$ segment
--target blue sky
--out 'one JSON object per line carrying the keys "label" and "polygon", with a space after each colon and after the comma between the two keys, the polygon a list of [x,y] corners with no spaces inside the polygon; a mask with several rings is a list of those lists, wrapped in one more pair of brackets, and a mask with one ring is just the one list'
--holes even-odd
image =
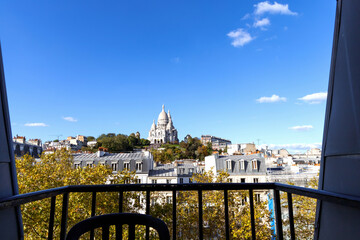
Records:
{"label": "blue sky", "polygon": [[252,0],[234,1],[165,1],[0,1],[0,33],[13,134],[24,135],[28,138],[55,139],[79,134],[96,136],[109,132],[129,134],[138,131],[146,138],[153,120],[157,118],[163,104],[170,110],[181,140],[187,134],[194,136],[210,134],[231,140],[235,143],[252,142],[278,147],[283,146],[297,150],[310,146],[316,146],[322,141],[322,137],[331,54],[336,1],[317,0],[257,1]]}

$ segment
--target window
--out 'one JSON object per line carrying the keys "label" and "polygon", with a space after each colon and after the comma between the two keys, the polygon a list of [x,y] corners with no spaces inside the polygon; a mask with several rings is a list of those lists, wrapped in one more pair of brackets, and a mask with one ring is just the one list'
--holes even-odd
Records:
{"label": "window", "polygon": [[254,183],[258,183],[259,178],[258,180],[258,178],[254,178],[253,181]]}
{"label": "window", "polygon": [[75,163],[74,166],[76,168],[80,168],[80,163]]}
{"label": "window", "polygon": [[112,163],[111,167],[112,165],[112,171],[118,171],[118,164],[116,163]]}
{"label": "window", "polygon": [[125,179],[124,182],[126,184],[130,184],[130,180],[129,179]]}
{"label": "window", "polygon": [[156,179],[152,179],[152,184],[157,184],[157,180]]}
{"label": "window", "polygon": [[167,179],[166,182],[168,184],[172,183],[171,182],[171,180]]}
{"label": "window", "polygon": [[255,159],[253,160],[252,161],[252,168],[253,170],[257,170],[258,168],[257,160]]}
{"label": "window", "polygon": [[189,169],[189,174],[193,174],[194,169],[192,168]]}
{"label": "window", "polygon": [[124,163],[124,165],[123,169],[126,170],[130,170],[130,163],[128,162],[126,163]]}
{"label": "window", "polygon": [[93,163],[87,163],[87,167],[93,168],[91,167],[93,167]]}
{"label": "window", "polygon": [[232,179],[230,178],[229,178],[226,180],[230,183],[232,183]]}
{"label": "window", "polygon": [[241,178],[241,183],[245,183],[245,181],[246,183],[245,178]]}
{"label": "window", "polygon": [[260,202],[261,201],[260,196],[260,194],[256,194],[254,195],[255,199],[255,202]]}
{"label": "window", "polygon": [[183,178],[180,178],[180,182],[182,185],[183,182]]}
{"label": "window", "polygon": [[245,170],[245,164],[244,160],[240,160],[239,165],[240,163],[240,170]]}
{"label": "window", "polygon": [[139,184],[141,184],[141,179],[136,179],[136,183]]}
{"label": "window", "polygon": [[232,170],[232,161],[231,160],[227,160],[226,163],[226,167],[228,170]]}
{"label": "window", "polygon": [[185,172],[185,168],[179,168],[179,174],[184,174]]}
{"label": "window", "polygon": [[172,197],[171,196],[167,196],[166,198],[166,202],[169,204],[172,203]]}
{"label": "window", "polygon": [[245,205],[246,201],[247,203],[247,198],[245,197],[244,196],[241,200],[241,204],[244,205]]}
{"label": "window", "polygon": [[141,172],[142,170],[142,163],[140,162],[138,163],[136,163],[136,170],[137,172]]}

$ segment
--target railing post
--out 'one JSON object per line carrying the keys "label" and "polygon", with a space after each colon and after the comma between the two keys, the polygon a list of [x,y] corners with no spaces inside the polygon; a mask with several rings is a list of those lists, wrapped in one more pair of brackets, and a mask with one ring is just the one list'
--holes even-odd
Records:
{"label": "railing post", "polygon": [[172,192],[173,198],[173,207],[172,205],[173,209],[172,209],[173,211],[173,240],[176,240],[176,222],[177,224],[176,217],[177,217],[176,214],[176,190],[173,190],[173,194]]}
{"label": "railing post", "polygon": [[230,239],[230,235],[229,218],[228,201],[228,190],[224,190],[224,204],[225,210],[224,208],[225,214],[225,225],[226,239],[228,240]]}
{"label": "railing post", "polygon": [[[150,192],[148,189],[146,192],[146,214],[149,215],[150,215]],[[146,226],[146,240],[149,240],[149,228],[150,227]]]}
{"label": "railing post", "polygon": [[283,236],[282,221],[281,210],[280,195],[279,190],[274,189],[274,197],[275,209],[276,227],[276,235],[278,240],[283,240]]}
{"label": "railing post", "polygon": [[120,214],[121,213],[123,212],[123,191],[120,191],[119,194],[119,210],[118,208]]}
{"label": "railing post", "polygon": [[[119,213],[122,213],[123,211],[123,191],[120,191],[119,194],[118,205],[118,209]],[[121,224],[121,226],[117,225],[116,226],[116,240],[122,240],[122,232],[123,228]]]}
{"label": "railing post", "polygon": [[67,192],[66,191],[63,195],[63,203],[62,210],[61,225],[60,240],[65,240],[67,231],[67,225],[68,211],[69,193]]}
{"label": "railing post", "polygon": [[295,232],[294,223],[293,212],[293,208],[292,195],[291,193],[287,193],[288,203],[289,220],[290,227],[290,231],[291,239],[294,240],[295,240]]}
{"label": "railing post", "polygon": [[48,240],[52,240],[53,238],[53,231],[54,223],[56,200],[56,196],[52,196],[54,197],[51,197],[51,201],[50,214],[49,223],[48,236]]}
{"label": "railing post", "polygon": [[[91,217],[95,216],[96,206],[96,192],[93,192],[92,195],[92,202],[91,213]],[[94,240],[94,230],[93,228],[90,232],[90,240]]]}
{"label": "railing post", "polygon": [[199,211],[198,209],[199,215],[199,239],[202,240],[203,238],[203,212],[202,195],[202,190],[198,190],[198,197]]}
{"label": "railing post", "polygon": [[254,240],[256,239],[255,222],[254,204],[253,195],[253,191],[251,188],[249,191],[250,210],[251,221],[251,225],[252,239]]}

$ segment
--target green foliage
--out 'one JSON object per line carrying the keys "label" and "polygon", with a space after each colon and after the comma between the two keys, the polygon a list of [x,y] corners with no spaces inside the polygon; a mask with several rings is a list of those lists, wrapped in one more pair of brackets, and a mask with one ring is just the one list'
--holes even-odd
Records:
{"label": "green foliage", "polygon": [[165,163],[170,163],[177,159],[198,159],[203,161],[205,157],[212,154],[212,148],[211,143],[204,146],[198,138],[189,137],[186,144],[183,140],[179,145],[175,144],[163,144],[160,150],[153,149],[151,151],[154,157],[154,162]]}
{"label": "green foliage", "polygon": [[135,148],[142,147],[149,145],[151,143],[146,139],[140,139],[136,137],[134,133],[133,133],[128,136],[123,134],[107,133],[109,134],[104,134],[100,135],[97,139],[98,145],[97,147],[102,147],[106,148],[111,152],[117,152],[132,151],[134,147]]}
{"label": "green foliage", "polygon": [[95,137],[91,136],[87,136],[87,141],[95,141],[96,140]]}

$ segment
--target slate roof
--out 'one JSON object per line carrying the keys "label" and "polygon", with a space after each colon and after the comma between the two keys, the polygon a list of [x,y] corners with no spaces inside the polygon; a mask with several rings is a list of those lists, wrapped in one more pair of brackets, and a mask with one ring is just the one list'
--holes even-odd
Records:
{"label": "slate roof", "polygon": [[[265,159],[259,154],[254,154],[252,155],[239,155],[223,156],[219,156],[216,160],[216,169],[222,170],[221,169],[227,170],[227,172],[231,175],[259,175],[266,174],[266,170]],[[232,164],[232,168],[231,170],[226,168],[226,162],[227,160],[231,160]],[[256,159],[257,163],[258,169],[252,169],[252,165],[251,161],[253,160]],[[244,159],[245,169],[246,170],[241,170],[240,167],[240,161]]]}
{"label": "slate roof", "polygon": [[119,160],[141,160],[146,157],[145,156],[143,153],[105,153],[105,155],[101,157],[98,157],[96,153],[82,153],[78,154],[74,154],[73,157],[73,161],[89,161],[93,160],[96,161]]}

